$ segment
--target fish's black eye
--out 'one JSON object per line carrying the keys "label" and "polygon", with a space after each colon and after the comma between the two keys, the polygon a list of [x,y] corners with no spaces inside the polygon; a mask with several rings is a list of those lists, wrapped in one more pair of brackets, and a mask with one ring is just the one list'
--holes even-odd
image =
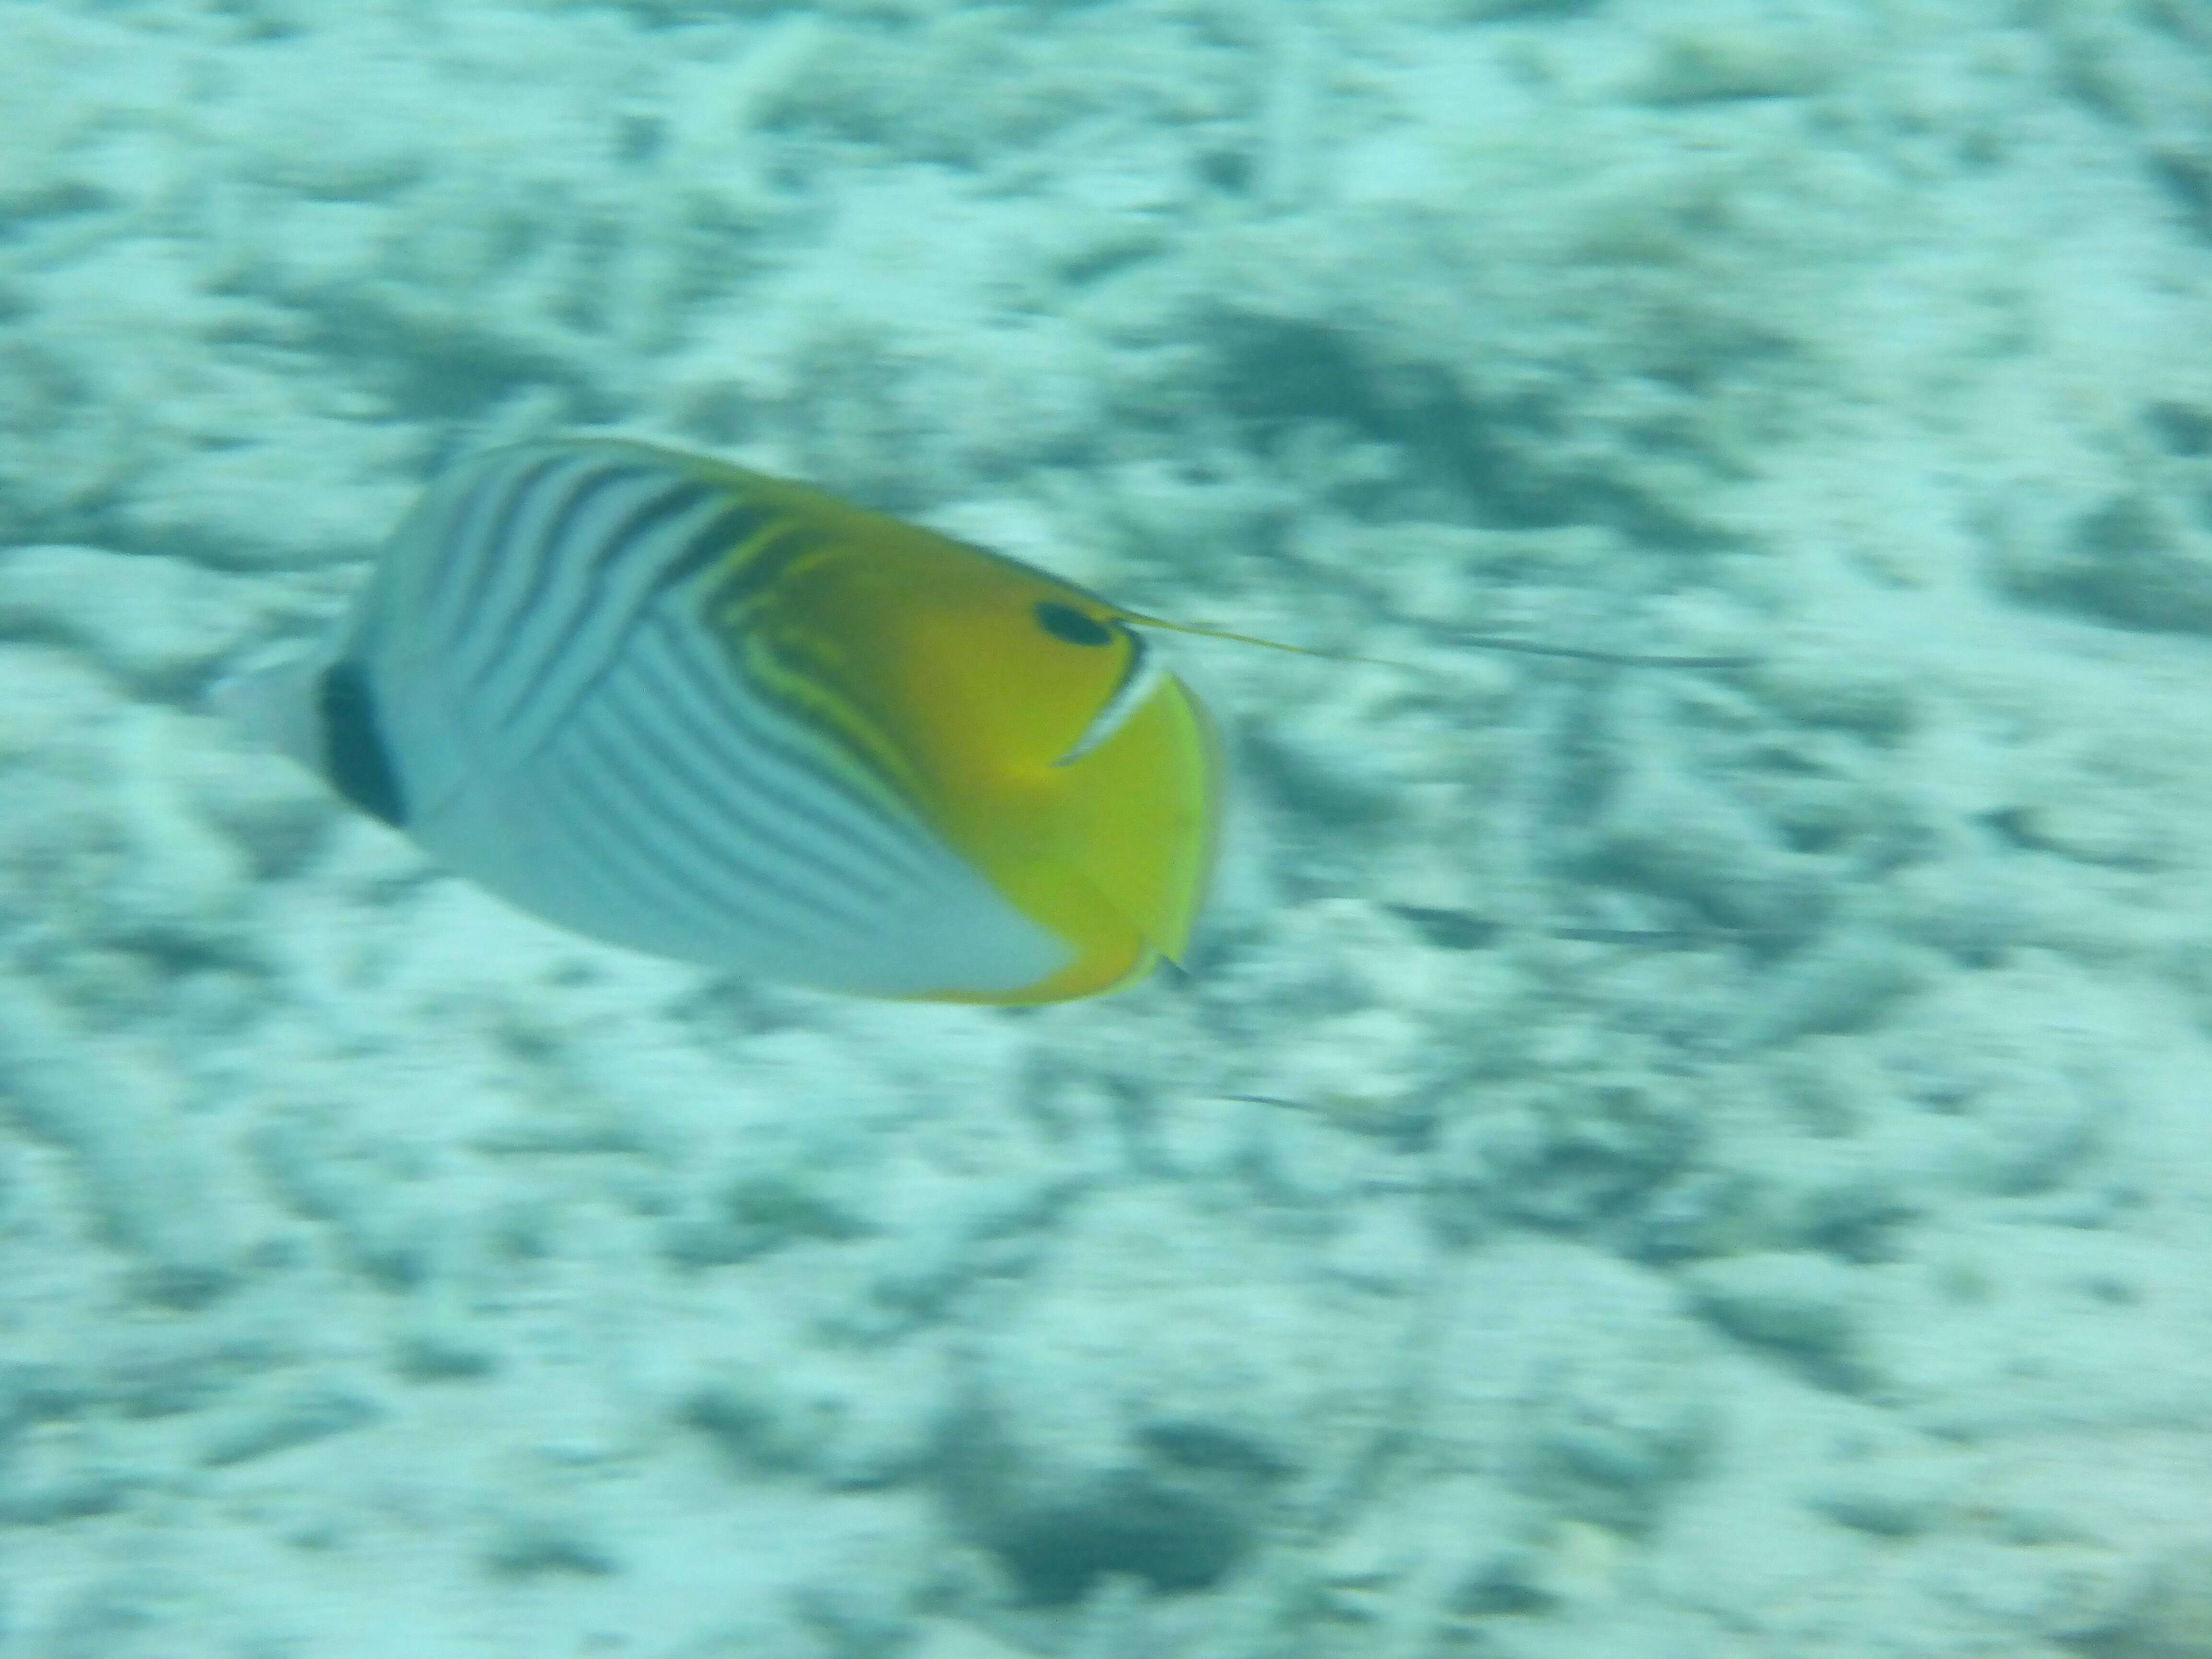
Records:
{"label": "fish's black eye", "polygon": [[1110,628],[1073,607],[1055,602],[1046,601],[1036,604],[1034,612],[1040,625],[1054,637],[1072,644],[1087,647],[1102,647],[1111,643],[1115,635]]}

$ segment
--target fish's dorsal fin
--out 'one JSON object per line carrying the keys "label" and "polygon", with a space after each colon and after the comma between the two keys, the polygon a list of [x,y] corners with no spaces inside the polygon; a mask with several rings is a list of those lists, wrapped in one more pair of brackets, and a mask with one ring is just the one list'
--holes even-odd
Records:
{"label": "fish's dorsal fin", "polygon": [[[1711,670],[1751,666],[1759,659],[1753,655],[1676,655],[1621,653],[1471,634],[1451,636],[1449,642],[1472,648],[1630,666]],[[1182,623],[1133,611],[1121,611],[1121,619],[1129,623],[1198,637],[1222,640],[1332,660],[1410,670],[1415,665],[1397,660],[1297,645],[1214,627]]]}

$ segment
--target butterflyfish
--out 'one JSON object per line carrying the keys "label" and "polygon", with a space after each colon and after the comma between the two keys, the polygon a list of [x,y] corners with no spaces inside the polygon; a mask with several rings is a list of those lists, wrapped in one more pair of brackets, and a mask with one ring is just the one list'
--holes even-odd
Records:
{"label": "butterflyfish", "polygon": [[440,863],[524,910],[599,940],[786,983],[883,998],[1014,1005],[1058,1002],[1129,985],[1187,950],[1213,860],[1223,763],[1209,715],[1139,629],[1154,621],[1013,558],[853,505],[810,486],[625,440],[564,440],[495,450],[440,477],[390,539],[350,610],[326,641],[291,660],[226,682],[217,702],[325,777],[352,805],[408,834]]}

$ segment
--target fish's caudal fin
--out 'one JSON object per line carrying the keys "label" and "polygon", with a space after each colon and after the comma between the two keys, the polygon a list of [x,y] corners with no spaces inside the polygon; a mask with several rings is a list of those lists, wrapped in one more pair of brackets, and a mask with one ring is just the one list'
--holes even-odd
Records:
{"label": "fish's caudal fin", "polygon": [[331,660],[326,649],[297,650],[277,659],[225,676],[210,687],[207,698],[211,709],[246,736],[262,745],[284,754],[319,774],[325,769],[325,747],[320,712],[319,682]]}

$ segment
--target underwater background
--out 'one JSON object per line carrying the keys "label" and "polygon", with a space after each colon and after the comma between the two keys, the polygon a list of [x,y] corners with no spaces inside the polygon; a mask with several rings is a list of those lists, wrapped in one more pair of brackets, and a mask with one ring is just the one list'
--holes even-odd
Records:
{"label": "underwater background", "polygon": [[[2200,0],[12,0],[0,21],[0,1659],[2207,1659],[2212,1635],[2212,8]],[[501,907],[207,713],[207,686],[258,648],[322,628],[432,471],[491,443],[605,426],[723,453],[1013,553],[1145,610],[1380,662],[1167,639],[1226,727],[1237,781],[1222,885],[1188,968],[1107,1000],[1026,1012],[870,1003],[763,986],[590,945]],[[1692,670],[1495,654],[1467,635],[1749,661]]]}

